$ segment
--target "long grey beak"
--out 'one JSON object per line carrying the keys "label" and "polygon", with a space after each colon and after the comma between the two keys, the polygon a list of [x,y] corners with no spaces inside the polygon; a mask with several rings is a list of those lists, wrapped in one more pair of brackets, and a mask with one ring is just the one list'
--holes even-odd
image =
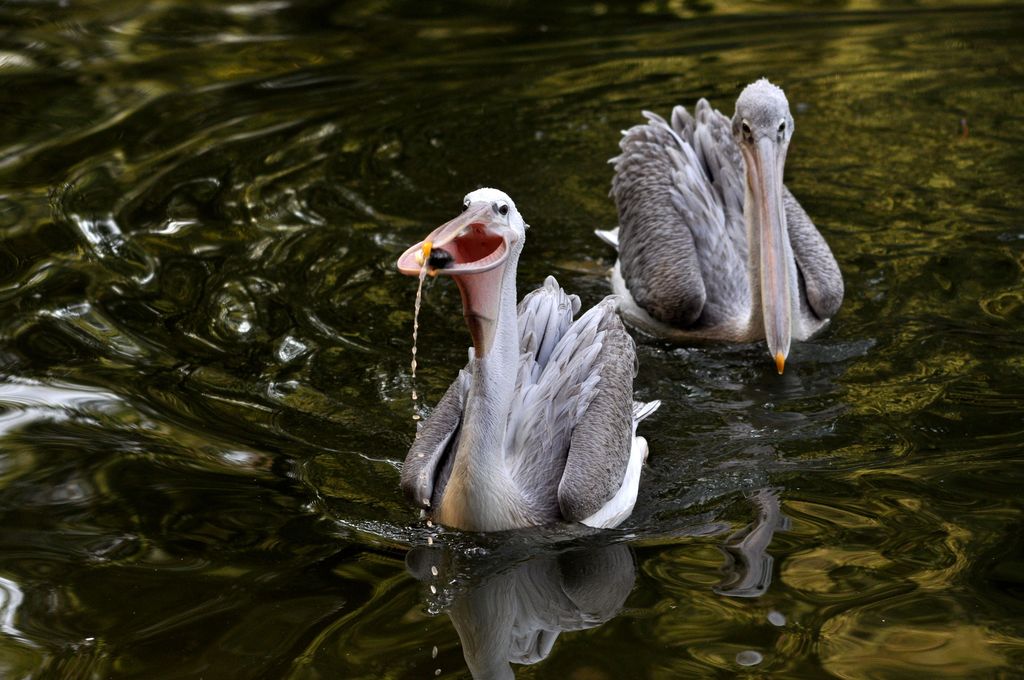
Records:
{"label": "long grey beak", "polygon": [[786,151],[773,138],[761,137],[753,146],[748,171],[748,181],[754,203],[754,217],[760,225],[760,282],[762,311],[766,338],[770,354],[774,358],[778,372],[783,373],[786,358],[790,348],[792,329],[792,293],[795,283],[792,279],[792,252],[788,236],[782,197],[782,178]]}

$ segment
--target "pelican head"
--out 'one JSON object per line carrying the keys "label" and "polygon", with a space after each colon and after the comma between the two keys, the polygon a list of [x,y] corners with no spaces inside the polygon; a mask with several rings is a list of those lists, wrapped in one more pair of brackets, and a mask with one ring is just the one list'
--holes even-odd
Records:
{"label": "pelican head", "polygon": [[[519,253],[524,242],[526,225],[511,198],[501,190],[483,187],[464,196],[462,213],[432,231],[425,239],[407,249],[398,260],[398,270],[405,275],[419,276],[425,265],[430,275],[448,275],[456,280],[462,295],[465,318],[472,334],[477,356],[484,356],[491,347],[504,287],[512,285],[514,306],[514,272]],[[505,274],[511,267],[513,278],[512,282],[506,281]]]}
{"label": "pelican head", "polygon": [[783,173],[788,146],[795,126],[784,92],[765,78],[747,86],[737,99],[732,129],[745,163],[745,217],[749,231],[750,247],[760,254],[756,274],[760,290],[760,298],[765,334],[770,353],[775,360],[778,371],[782,373],[791,342],[794,302],[798,294],[795,264],[789,239],[783,201]]}

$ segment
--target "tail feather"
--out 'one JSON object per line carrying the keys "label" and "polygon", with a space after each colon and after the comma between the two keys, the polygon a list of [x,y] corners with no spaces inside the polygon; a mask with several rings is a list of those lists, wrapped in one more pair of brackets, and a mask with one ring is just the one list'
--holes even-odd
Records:
{"label": "tail feather", "polygon": [[594,232],[597,237],[618,251],[619,245],[619,227],[615,227],[614,229],[608,230],[595,230]]}
{"label": "tail feather", "polygon": [[635,423],[637,423],[645,419],[656,411],[661,405],[661,400],[652,400],[654,401],[647,402],[633,401],[633,419]]}

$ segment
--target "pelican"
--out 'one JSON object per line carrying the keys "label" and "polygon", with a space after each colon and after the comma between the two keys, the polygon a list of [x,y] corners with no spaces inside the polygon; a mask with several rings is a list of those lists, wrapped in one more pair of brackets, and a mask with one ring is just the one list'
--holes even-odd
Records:
{"label": "pelican", "polygon": [[611,160],[615,170],[611,192],[618,208],[619,228],[596,233],[619,251],[612,275],[613,290],[621,297],[620,311],[629,323],[649,333],[675,341],[708,340],[747,342],[764,339],[781,375],[793,339],[804,340],[823,327],[838,310],[844,293],[842,277],[831,250],[802,207],[782,183],[784,163],[795,125],[784,92],[764,78],[747,86],[738,97],[732,121],[701,98],[692,117],[681,105],[673,109],[670,122],[646,111],[647,123],[626,130],[620,144],[621,154]]}
{"label": "pelican", "polygon": [[617,299],[611,295],[573,322],[580,305],[579,297],[566,294],[552,277],[516,305],[516,272],[527,226],[512,200],[503,192],[485,187],[465,195],[463,213],[431,232],[427,238],[406,250],[397,262],[400,273],[418,276],[425,265],[434,273],[453,277],[461,290],[465,319],[473,340],[469,361],[417,433],[402,470],[401,483],[406,495],[442,525],[472,531],[498,531],[568,520],[600,528],[615,526],[630,515],[637,496],[641,466],[648,452],[645,438],[636,436],[636,424],[656,409],[661,402],[639,403],[632,400],[632,381],[636,371],[635,347],[616,313]]}

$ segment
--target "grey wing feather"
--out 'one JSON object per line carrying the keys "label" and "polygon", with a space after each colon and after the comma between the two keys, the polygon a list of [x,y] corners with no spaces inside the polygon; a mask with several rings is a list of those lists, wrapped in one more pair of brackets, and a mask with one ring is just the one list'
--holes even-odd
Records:
{"label": "grey wing feather", "polygon": [[598,305],[572,323],[572,314],[579,309],[577,296],[567,296],[550,276],[544,286],[527,297],[520,306],[520,325],[524,352],[521,356],[517,389],[509,417],[506,438],[509,470],[519,488],[528,494],[528,500],[538,515],[555,519],[559,518],[558,488],[574,428],[595,393],[594,387],[600,378],[594,367],[602,348],[604,334],[598,323],[605,314],[615,317],[613,304]]}
{"label": "grey wing feather", "polygon": [[689,326],[703,311],[706,295],[692,235],[687,225],[686,204],[678,199],[686,194],[678,186],[701,170],[693,155],[692,147],[680,134],[686,134],[685,122],[693,122],[683,110],[677,118],[685,123],[678,131],[654,114],[644,112],[649,122],[626,130],[620,143],[621,154],[611,160],[615,171],[611,191],[619,212],[619,261],[625,282],[636,302],[659,320],[678,326]]}
{"label": "grey wing feather", "polygon": [[743,209],[745,197],[742,156],[732,134],[730,118],[711,107],[707,100],[701,99],[695,108],[696,120],[693,134],[694,146],[698,157],[702,160],[710,182],[716,193],[725,216],[724,224],[732,232],[732,242],[746,243]]}
{"label": "grey wing feather", "polygon": [[566,520],[579,521],[592,515],[614,496],[622,484],[631,451],[634,431],[632,385],[636,370],[635,346],[615,311],[618,299],[611,296],[593,309],[593,322],[600,337],[600,348],[591,365],[591,393],[573,429],[564,468],[558,488],[558,503],[562,515]]}
{"label": "grey wing feather", "polygon": [[[706,99],[700,99],[695,109],[695,125],[693,135],[695,155],[703,169],[710,188],[700,187],[714,196],[716,209],[705,213],[705,218],[695,211],[689,223],[699,255],[698,259],[706,286],[707,300],[702,321],[709,325],[723,322],[749,301],[749,287],[747,265],[748,248],[746,228],[743,213],[745,195],[742,157],[732,134],[730,119],[710,106]],[[696,196],[688,195],[687,200],[692,204]],[[688,185],[685,190],[692,192],[696,188]]]}
{"label": "grey wing feather", "polygon": [[783,198],[790,240],[798,268],[803,278],[807,301],[811,309],[818,318],[825,320],[831,318],[838,310],[844,297],[844,286],[841,273],[837,262],[827,243],[793,195],[784,187]]}
{"label": "grey wing feather", "polygon": [[548,277],[542,286],[524,297],[518,306],[520,351],[518,376],[507,428],[505,449],[509,454],[509,467],[519,486],[528,492],[540,512],[549,515],[557,513],[554,488],[562,462],[560,458],[568,444],[565,427],[576,421],[567,419],[574,406],[560,391],[567,385],[573,372],[578,370],[580,355],[574,365],[565,354],[566,337],[578,326],[572,323],[572,316],[580,310],[580,297],[563,292],[554,277]]}
{"label": "grey wing feather", "polygon": [[[401,470],[401,486],[406,496],[413,504],[423,508],[429,508],[435,498],[440,497],[450,471],[450,460],[446,460],[446,452],[457,443],[465,401],[470,382],[470,373],[463,369],[419,429]],[[438,465],[444,466],[439,470]]]}
{"label": "grey wing feather", "polygon": [[580,310],[581,304],[578,296],[565,293],[554,277],[548,276],[542,286],[526,295],[518,305],[517,310],[520,339],[520,350],[523,355],[531,352],[540,369],[544,367],[561,338],[572,324],[573,317]]}
{"label": "grey wing feather", "polygon": [[637,303],[662,322],[682,327],[691,326],[703,316],[704,323],[715,323],[732,310],[734,301],[746,298],[746,238],[743,216],[742,160],[732,136],[730,120],[702,99],[697,103],[695,119],[682,107],[674,107],[669,124],[655,114],[645,113],[649,122],[626,131],[620,145],[622,153],[616,158],[612,192],[618,206],[620,221],[620,266],[624,280]]}

